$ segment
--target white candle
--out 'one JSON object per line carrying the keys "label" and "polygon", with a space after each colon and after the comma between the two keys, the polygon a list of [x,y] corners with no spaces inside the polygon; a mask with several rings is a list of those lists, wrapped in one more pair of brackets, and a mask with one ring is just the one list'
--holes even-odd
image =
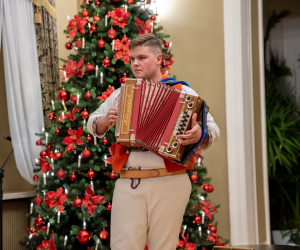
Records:
{"label": "white candle", "polygon": [[37,158],[35,159],[36,163],[39,163],[39,160]]}
{"label": "white candle", "polygon": [[67,84],[68,79],[67,78],[65,70],[64,72],[65,81]]}
{"label": "white candle", "polygon": [[51,175],[54,176],[54,172],[51,172]]}
{"label": "white candle", "polygon": [[91,179],[90,183],[92,191],[94,192],[94,188],[93,181]]}
{"label": "white candle", "polygon": [[46,174],[44,173],[43,176],[43,180],[45,186],[46,184]]}
{"label": "white candle", "polygon": [[48,222],[47,225],[47,236],[49,234],[50,226],[50,222]]}
{"label": "white candle", "polygon": [[55,149],[55,153],[59,152],[57,151],[59,150]]}
{"label": "white candle", "polygon": [[153,33],[153,26],[154,26],[153,22],[151,22],[151,33]]}
{"label": "white candle", "polygon": [[85,38],[83,38],[82,41],[82,49],[86,48],[85,47]]}
{"label": "white candle", "polygon": [[115,41],[113,39],[112,44],[112,51],[114,51],[114,49]]}
{"label": "white candle", "polygon": [[199,156],[197,166],[200,166],[201,160],[201,158]]}
{"label": "white candle", "polygon": [[45,132],[45,128],[43,126],[42,128],[42,132]]}
{"label": "white candle", "polygon": [[97,139],[95,135],[94,138],[94,145],[97,145]]}
{"label": "white candle", "polygon": [[91,24],[89,23],[88,22],[89,31],[90,29],[90,34],[92,34],[92,32],[90,28],[91,28]]}
{"label": "white candle", "polygon": [[207,229],[207,234],[210,235],[210,231],[211,230]]}
{"label": "white candle", "polygon": [[62,104],[64,108],[65,112],[67,112],[67,109],[64,101],[62,101]]}
{"label": "white candle", "polygon": [[95,74],[96,77],[98,77],[98,72],[99,68],[98,70],[98,65],[96,65]]}
{"label": "white candle", "polygon": [[105,16],[105,26],[107,26],[108,22],[108,18],[106,14]]}
{"label": "white candle", "polygon": [[87,222],[83,221],[83,230],[86,230],[86,223]]}
{"label": "white candle", "polygon": [[168,54],[170,52],[172,44],[172,42],[170,42],[168,50]]}
{"label": "white candle", "polygon": [[31,203],[30,206],[30,214],[34,213],[33,212],[33,203]]}
{"label": "white candle", "polygon": [[80,98],[79,94],[77,94],[77,98],[76,105],[79,105],[79,98]]}
{"label": "white candle", "polygon": [[100,75],[100,84],[103,84],[103,72],[101,72]]}
{"label": "white candle", "polygon": [[[105,156],[104,154],[104,158],[106,161],[107,157],[106,154]],[[107,167],[107,162],[105,161],[105,167]]]}
{"label": "white candle", "polygon": [[57,217],[57,222],[59,225],[60,221],[60,212],[58,212]]}
{"label": "white candle", "polygon": [[67,234],[64,239],[64,248],[66,246],[68,238]]}
{"label": "white candle", "polygon": [[83,129],[85,129],[86,121],[84,118],[83,123]]}
{"label": "white candle", "polygon": [[74,49],[76,53],[77,56],[78,49],[76,46]]}
{"label": "white candle", "polygon": [[43,199],[45,203],[45,198],[46,192],[43,192],[44,196]]}
{"label": "white candle", "polygon": [[48,177],[50,172],[48,170],[46,173],[47,178]]}
{"label": "white candle", "polygon": [[47,146],[48,142],[48,137],[49,133],[47,132],[45,134],[46,138],[45,142]]}
{"label": "white candle", "polygon": [[68,194],[68,189],[65,189],[65,193]]}
{"label": "white candle", "polygon": [[96,243],[95,250],[98,250],[99,238]]}
{"label": "white candle", "polygon": [[67,17],[68,21],[69,21],[69,14]]}
{"label": "white candle", "polygon": [[64,112],[62,110],[62,122],[64,122]]}
{"label": "white candle", "polygon": [[202,234],[202,229],[200,225],[198,229],[199,231],[199,235],[201,238]]}
{"label": "white candle", "polygon": [[81,155],[79,155],[78,158],[78,169],[80,167],[81,161]]}
{"label": "white candle", "polygon": [[52,107],[53,111],[55,111],[55,107],[53,99],[51,102],[52,103]]}
{"label": "white candle", "polygon": [[127,9],[128,7],[125,3],[125,11],[127,14]]}
{"label": "white candle", "polygon": [[184,236],[187,226],[187,225],[185,225],[183,231],[182,235],[183,234]]}
{"label": "white candle", "polygon": [[204,224],[205,220],[205,214],[202,210],[202,224]]}

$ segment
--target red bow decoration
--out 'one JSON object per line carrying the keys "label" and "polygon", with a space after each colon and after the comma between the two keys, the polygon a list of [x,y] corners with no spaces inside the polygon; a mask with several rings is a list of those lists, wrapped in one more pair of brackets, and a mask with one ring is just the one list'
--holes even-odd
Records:
{"label": "red bow decoration", "polygon": [[184,237],[184,235],[181,235],[184,240],[182,241],[179,240],[177,246],[175,247],[180,248],[183,250],[194,250],[196,246],[195,245],[195,244],[188,242],[188,235],[187,233],[187,238]]}
{"label": "red bow decoration", "polygon": [[82,70],[84,61],[84,57],[82,57],[77,63],[71,60],[67,60],[66,68],[58,68],[61,70],[66,72],[66,77],[69,78],[70,78],[72,74],[75,77],[81,77],[83,76],[83,72]]}
{"label": "red bow decoration", "polygon": [[46,160],[41,159],[43,158],[39,158],[39,163],[41,164],[41,168],[40,172],[43,174],[48,171],[51,171],[52,169],[52,168],[48,161]]}
{"label": "red bow decoration", "polygon": [[72,38],[77,34],[77,30],[78,31],[82,34],[86,33],[85,32],[84,25],[87,24],[87,20],[84,18],[80,18],[76,15],[74,15],[74,19],[72,19],[70,20],[68,26],[66,27],[71,29],[71,31],[69,33],[69,37]]}
{"label": "red bow decoration", "polygon": [[152,33],[151,32],[151,27],[152,29],[151,22],[150,20],[146,21],[146,23],[145,23],[137,18],[136,16],[135,18],[135,24],[138,26],[139,30],[139,35],[144,34]]}
{"label": "red bow decoration", "polygon": [[115,90],[114,87],[113,87],[109,85],[108,90],[107,88],[107,92],[102,92],[102,96],[98,96],[97,99],[99,99],[103,101],[106,101],[107,99],[114,91]]}
{"label": "red bow decoration", "polygon": [[[69,111],[64,114],[64,119],[70,119],[72,121],[76,120],[75,116],[74,115],[75,113],[80,111],[81,109],[82,108],[78,108],[74,107],[72,111]],[[64,121],[62,120],[62,116],[60,116],[59,119],[60,122]]]}
{"label": "red bow decoration", "polygon": [[81,137],[83,132],[83,128],[82,127],[75,131],[71,130],[69,127],[68,132],[68,134],[71,136],[66,136],[63,141],[64,144],[68,144],[67,145],[65,152],[70,151],[70,150],[75,142],[78,145],[83,145],[83,140],[82,142]]}
{"label": "red bow decoration", "polygon": [[115,11],[112,11],[108,13],[113,18],[113,25],[117,25],[121,28],[124,28],[127,24],[128,26],[128,22],[126,21],[130,15],[130,13],[126,13],[124,7],[122,10],[119,8],[115,8]]}
{"label": "red bow decoration", "polygon": [[50,239],[51,240],[43,240],[41,245],[40,243],[40,245],[36,248],[39,249],[55,250],[57,249],[54,243],[54,236],[52,232],[52,235]]}
{"label": "red bow decoration", "polygon": [[82,199],[82,203],[86,208],[87,211],[92,215],[94,215],[95,208],[96,208],[98,203],[101,202],[103,205],[106,202],[104,197],[99,195],[95,196],[95,195],[90,186],[91,185],[89,185],[84,195],[84,199]]}
{"label": "red bow decoration", "polygon": [[113,41],[115,41],[115,43],[114,47],[117,51],[118,49],[117,53],[114,54],[114,58],[117,60],[123,58],[124,65],[125,64],[126,64],[130,61],[129,56],[130,52],[129,51],[129,45],[130,41],[125,42],[125,43],[118,39]]}
{"label": "red bow decoration", "polygon": [[63,189],[62,187],[58,189],[56,190],[58,191],[51,191],[47,192],[45,196],[46,202],[45,202],[48,207],[53,208],[56,206],[58,206],[58,211],[63,213],[64,209],[63,203],[67,200],[66,197],[66,193],[63,193]]}

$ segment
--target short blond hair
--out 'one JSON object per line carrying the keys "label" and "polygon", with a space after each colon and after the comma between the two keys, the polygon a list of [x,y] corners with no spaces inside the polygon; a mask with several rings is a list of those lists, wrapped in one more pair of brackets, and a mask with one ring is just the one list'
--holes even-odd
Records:
{"label": "short blond hair", "polygon": [[135,48],[135,47],[142,46],[151,47],[149,48],[153,51],[151,52],[157,52],[157,54],[162,54],[162,43],[161,39],[157,38],[154,34],[142,34],[131,40],[129,46],[129,50],[131,50]]}

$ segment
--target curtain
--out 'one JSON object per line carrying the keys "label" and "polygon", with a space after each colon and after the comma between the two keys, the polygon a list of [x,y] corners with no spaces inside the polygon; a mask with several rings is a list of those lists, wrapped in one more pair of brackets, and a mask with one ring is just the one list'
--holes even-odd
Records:
{"label": "curtain", "polygon": [[35,162],[35,158],[39,156],[41,148],[36,146],[36,140],[38,139],[35,135],[36,132],[41,132],[42,127],[44,126],[39,71],[36,38],[36,32],[34,22],[34,7],[32,3],[27,0],[0,0],[0,41],[3,40],[3,54],[7,100],[9,122],[10,130],[16,163],[21,176],[30,183],[34,185],[33,176],[33,170]]}

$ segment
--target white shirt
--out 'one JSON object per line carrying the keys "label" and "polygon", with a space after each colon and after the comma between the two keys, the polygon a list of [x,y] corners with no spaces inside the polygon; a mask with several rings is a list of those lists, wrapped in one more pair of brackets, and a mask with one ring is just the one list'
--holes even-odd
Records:
{"label": "white shirt", "polygon": [[[163,158],[155,154],[150,151],[143,151],[141,152],[131,152],[125,164],[123,169],[127,169],[130,167],[145,169],[149,169],[166,168],[164,163]],[[101,104],[99,108],[89,116],[87,127],[88,131],[93,135],[99,138],[103,138],[105,135],[105,133],[101,135],[96,134],[96,127],[98,119],[106,115],[110,108],[117,108],[119,99],[120,87],[109,96],[105,102]],[[201,144],[199,147],[200,150],[205,151],[210,147],[212,143],[218,141],[220,131],[218,127],[210,113],[208,111],[207,118],[207,124],[209,132],[209,144],[205,149]],[[192,89],[182,84],[182,92],[197,96],[199,95]]]}

